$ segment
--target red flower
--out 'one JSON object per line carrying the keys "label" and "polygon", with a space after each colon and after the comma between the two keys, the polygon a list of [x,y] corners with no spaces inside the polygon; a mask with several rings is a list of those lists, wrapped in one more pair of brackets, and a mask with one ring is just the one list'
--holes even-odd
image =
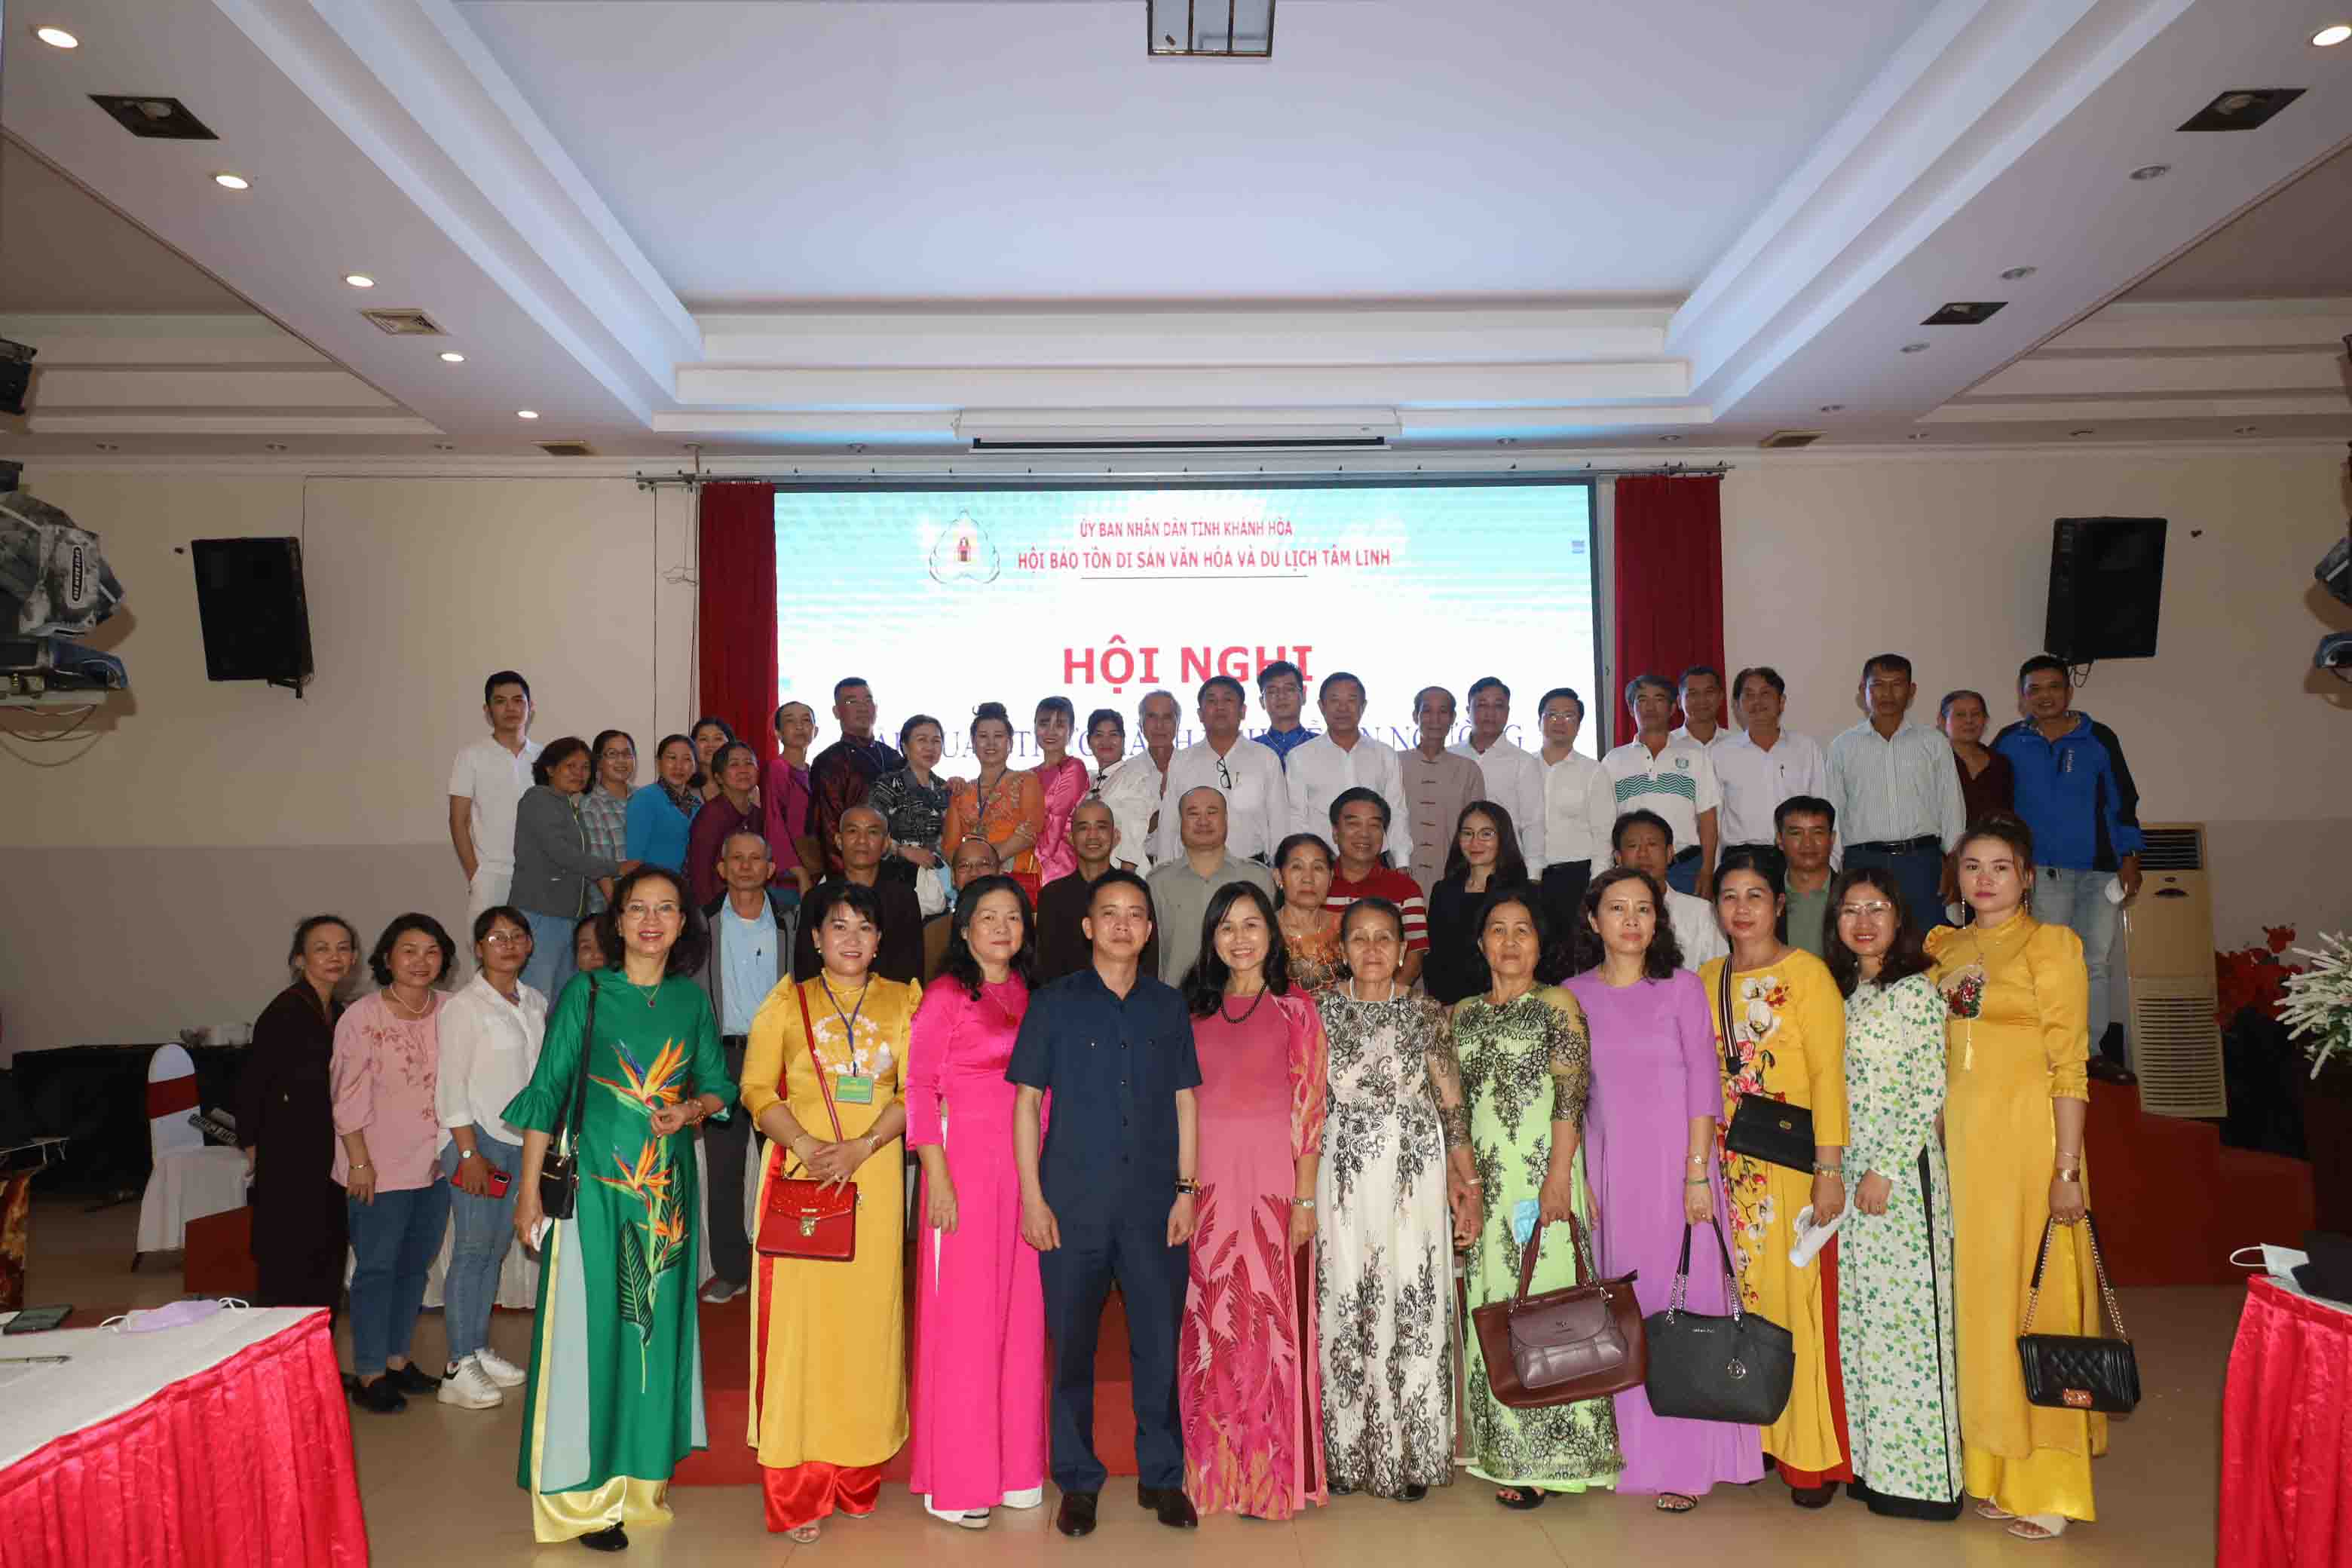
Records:
{"label": "red flower", "polygon": [[2215,953],[2217,1022],[2225,1029],[2245,1008],[2258,1008],[2273,1016],[2284,997],[2284,983],[2289,976],[2302,973],[2302,967],[2282,963],[2278,957],[2296,938],[2294,927],[2264,927],[2264,943]]}
{"label": "red flower", "polygon": [[2284,952],[2295,939],[2296,931],[2293,926],[2264,927],[2266,943],[2271,953],[2275,954]]}

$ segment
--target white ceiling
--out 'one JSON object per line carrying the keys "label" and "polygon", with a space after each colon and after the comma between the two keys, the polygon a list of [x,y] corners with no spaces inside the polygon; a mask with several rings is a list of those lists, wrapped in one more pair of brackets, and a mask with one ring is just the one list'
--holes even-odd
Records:
{"label": "white ceiling", "polygon": [[679,295],[691,305],[853,299],[1318,299],[1496,294],[1683,296],[1933,5],[1931,0],[1815,0],[1767,5],[1684,0],[1282,0],[1270,62],[1150,59],[1142,48],[1142,0],[1065,4],[620,4],[541,0],[462,0],[459,10]]}
{"label": "white ceiling", "polygon": [[[42,347],[31,417],[0,428],[0,456],[88,450],[532,454],[539,439],[584,437],[605,454],[969,452],[971,437],[1381,433],[1412,451],[1723,448],[1793,426],[1849,445],[2352,436],[2340,344],[2352,302],[2352,52],[2306,43],[2346,0],[1284,0],[1271,63],[1147,59],[1133,0],[43,0],[82,48],[9,47],[0,123],[39,157],[0,147],[0,332]],[[215,143],[133,140],[87,100],[117,90],[176,92],[221,135]],[[2247,134],[2183,135],[2173,128],[2219,91],[2263,84],[2307,89],[2271,124]],[[423,307],[446,337],[387,338],[359,318],[362,305]],[[1946,300],[2007,300],[1984,327],[1923,327]],[[224,167],[255,181],[234,195],[209,182]]]}
{"label": "white ceiling", "polygon": [[204,271],[12,141],[0,137],[0,309],[11,312],[250,312],[250,306]]}

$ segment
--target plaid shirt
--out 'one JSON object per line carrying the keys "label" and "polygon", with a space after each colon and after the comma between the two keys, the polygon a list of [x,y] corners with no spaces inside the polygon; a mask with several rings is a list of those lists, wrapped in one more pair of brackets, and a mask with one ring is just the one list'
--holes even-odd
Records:
{"label": "plaid shirt", "polygon": [[[579,812],[590,854],[617,861],[626,859],[626,799],[614,795],[597,784],[579,797]],[[607,903],[601,892],[592,884],[588,890],[590,913],[602,911]]]}

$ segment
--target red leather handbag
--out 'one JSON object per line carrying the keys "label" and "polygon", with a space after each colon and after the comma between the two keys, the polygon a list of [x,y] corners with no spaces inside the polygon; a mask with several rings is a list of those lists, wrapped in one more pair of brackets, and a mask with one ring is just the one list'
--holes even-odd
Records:
{"label": "red leather handbag", "polygon": [[[806,1175],[795,1177],[783,1175],[783,1162],[792,1157],[789,1151],[781,1151],[766,1188],[754,1247],[762,1257],[818,1261],[854,1261],[856,1248],[856,1216],[861,1195],[856,1184],[830,1184]],[[816,1077],[837,1142],[845,1140],[824,1067],[817,1049],[804,993],[794,984]]]}

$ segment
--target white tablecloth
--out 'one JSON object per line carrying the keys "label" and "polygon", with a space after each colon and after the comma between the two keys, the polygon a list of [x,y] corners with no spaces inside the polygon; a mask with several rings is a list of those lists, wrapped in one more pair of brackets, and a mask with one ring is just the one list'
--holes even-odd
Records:
{"label": "white tablecloth", "polygon": [[318,1308],[224,1310],[201,1322],[148,1333],[121,1333],[112,1329],[66,1330],[0,1338],[0,1356],[66,1354],[73,1359],[62,1365],[0,1365],[0,1468],[5,1468],[51,1441],[128,1411],[172,1384],[195,1374],[295,1324]]}

